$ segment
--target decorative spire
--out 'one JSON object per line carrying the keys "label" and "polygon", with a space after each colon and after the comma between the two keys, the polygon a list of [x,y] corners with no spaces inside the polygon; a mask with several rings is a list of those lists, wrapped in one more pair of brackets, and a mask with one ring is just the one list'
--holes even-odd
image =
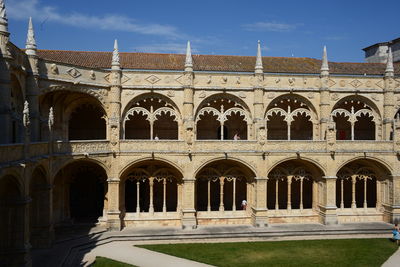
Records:
{"label": "decorative spire", "polygon": [[390,46],[388,52],[387,63],[385,72],[385,76],[388,76],[393,77],[394,75],[393,59],[392,50]]}
{"label": "decorative spire", "polygon": [[263,66],[262,62],[261,47],[260,40],[258,40],[257,53],[255,68],[255,73],[258,74],[263,74]]}
{"label": "decorative spire", "polygon": [[29,110],[29,104],[26,100],[24,103],[23,116],[23,124],[26,128],[27,127],[30,125]]}
{"label": "decorative spire", "polygon": [[187,44],[186,52],[185,67],[185,71],[189,71],[189,72],[193,71],[193,61],[191,51],[190,41],[188,41]]}
{"label": "decorative spire", "polygon": [[36,51],[37,47],[35,38],[33,26],[32,19],[30,16],[29,21],[29,23],[27,36],[26,45],[26,49],[25,53],[28,55],[36,55]]}
{"label": "decorative spire", "polygon": [[8,21],[6,13],[6,9],[5,7],[4,0],[0,0],[0,32],[8,32]]}
{"label": "decorative spire", "polygon": [[327,51],[326,46],[324,46],[323,53],[321,69],[321,75],[329,75],[329,68],[327,55]]}
{"label": "decorative spire", "polygon": [[114,43],[114,48],[112,56],[112,69],[120,69],[120,59],[118,47],[118,43],[116,39]]}
{"label": "decorative spire", "polygon": [[53,131],[52,130],[54,123],[54,118],[53,107],[50,107],[48,119],[48,123],[49,131]]}

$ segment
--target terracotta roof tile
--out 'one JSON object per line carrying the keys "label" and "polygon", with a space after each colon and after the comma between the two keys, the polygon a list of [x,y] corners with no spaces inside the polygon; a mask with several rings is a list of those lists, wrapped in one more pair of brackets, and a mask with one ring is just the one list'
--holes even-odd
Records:
{"label": "terracotta roof tile", "polygon": [[[184,70],[184,65],[185,55],[181,54],[132,53],[120,53],[121,67],[127,69],[162,70]],[[112,52],[65,51],[57,50],[38,50],[38,54],[41,58],[46,60],[74,65],[83,67],[109,69],[111,65]],[[255,57],[251,56],[209,55],[193,55],[194,71],[216,71],[239,72],[253,72],[255,64]],[[321,60],[310,58],[263,57],[264,72],[275,73],[297,73],[316,74],[320,73]],[[335,74],[346,74],[350,75],[354,74],[383,75],[385,68],[385,64],[375,63],[345,63],[329,62],[330,73]],[[400,74],[400,64],[395,64],[395,68],[396,74]]]}

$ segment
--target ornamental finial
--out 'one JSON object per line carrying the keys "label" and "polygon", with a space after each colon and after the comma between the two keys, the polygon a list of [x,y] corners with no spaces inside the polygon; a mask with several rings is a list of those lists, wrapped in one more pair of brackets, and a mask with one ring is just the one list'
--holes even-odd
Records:
{"label": "ornamental finial", "polygon": [[262,74],[263,74],[263,67],[261,51],[261,47],[260,40],[258,40],[257,51],[256,61],[255,68],[255,73]]}
{"label": "ornamental finial", "polygon": [[185,67],[185,71],[193,71],[193,61],[191,52],[191,48],[190,41],[188,41],[187,44],[186,52]]}
{"label": "ornamental finial", "polygon": [[25,53],[28,55],[36,55],[36,51],[37,47],[35,37],[32,20],[31,16],[29,19],[29,23],[27,36],[26,45],[26,49]]}
{"label": "ornamental finial", "polygon": [[120,67],[120,57],[118,48],[118,44],[117,39],[115,39],[114,46],[114,48],[112,56],[112,68],[115,69],[119,69]]}
{"label": "ornamental finial", "polygon": [[324,46],[322,60],[321,71],[321,75],[329,75],[329,68],[327,55],[327,51],[326,46]]}
{"label": "ornamental finial", "polygon": [[393,77],[394,75],[393,58],[392,51],[391,47],[389,47],[388,52],[387,63],[386,65],[385,76],[388,76]]}

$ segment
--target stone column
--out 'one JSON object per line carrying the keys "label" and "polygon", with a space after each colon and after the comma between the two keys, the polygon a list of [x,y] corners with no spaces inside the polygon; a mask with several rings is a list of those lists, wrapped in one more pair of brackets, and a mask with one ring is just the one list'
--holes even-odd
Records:
{"label": "stone column", "polygon": [[335,176],[323,176],[324,181],[326,186],[325,185],[324,200],[324,205],[320,205],[320,210],[321,208],[323,218],[322,219],[323,223],[326,225],[338,224],[337,212],[336,201],[336,181],[337,177]]}
{"label": "stone column", "polygon": [[31,245],[35,248],[47,248],[51,247],[52,243],[54,240],[54,230],[52,212],[52,202],[53,190],[52,192],[53,186],[51,185],[46,185],[40,188],[38,193],[37,191],[36,200],[38,205],[41,210],[39,213],[42,216],[37,220],[37,224],[31,228],[31,237],[30,241]]}
{"label": "stone column", "polygon": [[154,207],[153,203],[154,195],[154,177],[149,177],[150,196],[149,201],[149,213],[154,213]]}
{"label": "stone column", "polygon": [[267,186],[268,178],[266,177],[256,177],[255,180],[255,202],[252,208],[252,224],[256,227],[264,227],[268,226],[268,220],[267,197]]}
{"label": "stone column", "polygon": [[292,177],[290,174],[287,178],[287,210],[290,211],[291,211],[291,189]]}
{"label": "stone column", "polygon": [[138,217],[140,213],[140,180],[137,180],[136,184],[137,192],[136,207],[136,211]]}
{"label": "stone column", "polygon": [[236,178],[233,178],[233,182],[232,180],[233,183],[232,198],[233,199],[232,208],[233,211],[236,211]]}
{"label": "stone column", "polygon": [[120,191],[120,179],[111,177],[107,180],[108,184],[108,192],[109,198],[108,202],[107,221],[107,227],[109,231],[120,231],[121,229],[121,222],[119,205]]}
{"label": "stone column", "polygon": [[185,229],[194,229],[197,227],[197,223],[195,205],[195,185],[196,179],[192,178],[184,178],[183,181],[183,195],[182,216],[182,228]]}
{"label": "stone column", "polygon": [[320,139],[324,141],[327,128],[327,124],[329,120],[331,109],[330,104],[329,79],[329,69],[327,56],[326,47],[324,47],[320,76],[321,83],[320,94]]}
{"label": "stone column", "polygon": [[389,52],[387,64],[384,77],[384,101],[383,105],[384,109],[383,114],[383,133],[382,140],[390,140],[390,136],[392,128],[393,119],[396,112],[395,107],[395,101],[396,103],[394,92],[396,83],[394,79],[394,74],[393,61],[391,48]]}
{"label": "stone column", "polygon": [[356,179],[355,175],[352,175],[351,179],[352,185],[352,198],[351,207],[352,209],[356,209],[357,208],[356,203]]}
{"label": "stone column", "polygon": [[224,179],[225,179],[224,177],[220,177],[220,200],[219,211],[222,212],[224,211]]}
{"label": "stone column", "polygon": [[207,181],[207,191],[208,189],[207,193],[208,191],[207,196],[207,211],[210,212],[211,210],[211,181],[209,178]]}

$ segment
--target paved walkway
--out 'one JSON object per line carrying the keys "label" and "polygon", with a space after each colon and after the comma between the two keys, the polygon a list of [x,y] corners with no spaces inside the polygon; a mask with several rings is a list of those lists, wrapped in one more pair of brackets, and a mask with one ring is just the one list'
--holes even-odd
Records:
{"label": "paved walkway", "polygon": [[101,256],[105,257],[122,262],[131,264],[142,267],[161,267],[159,266],[168,267],[211,267],[211,265],[204,264],[156,252],[134,246],[135,242],[129,241],[121,241],[117,242],[114,242],[99,246],[86,253],[83,258],[82,266],[88,266],[94,262],[96,256]]}
{"label": "paved walkway", "polygon": [[399,267],[400,265],[400,248],[382,265],[382,267]]}

